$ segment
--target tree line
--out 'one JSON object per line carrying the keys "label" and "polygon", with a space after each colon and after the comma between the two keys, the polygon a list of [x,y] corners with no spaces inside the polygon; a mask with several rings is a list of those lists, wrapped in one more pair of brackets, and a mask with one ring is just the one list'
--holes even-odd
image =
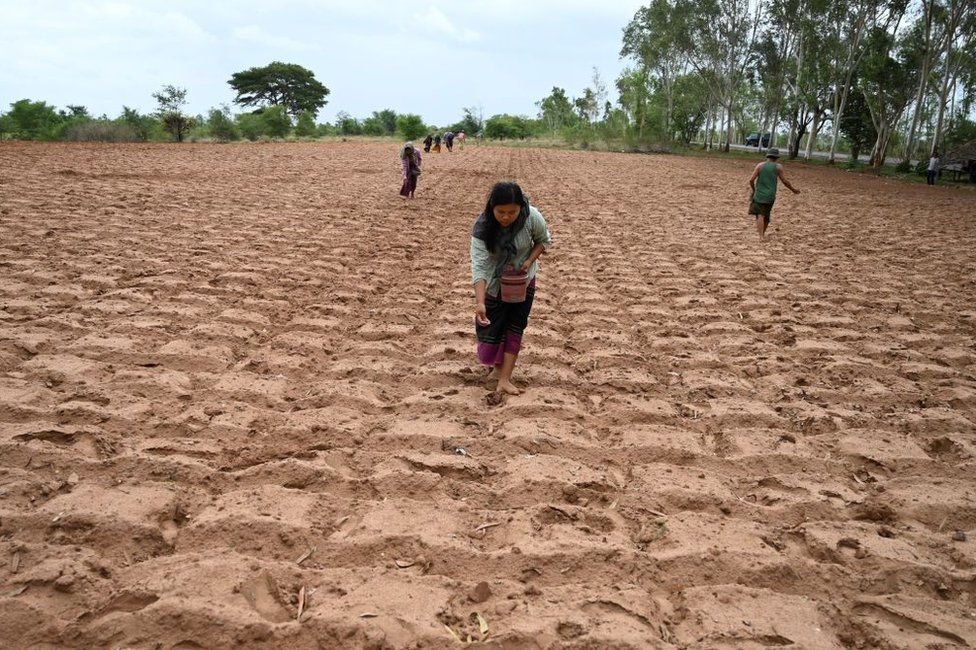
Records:
{"label": "tree line", "polygon": [[976,127],[971,118],[976,90],[976,3],[969,0],[654,0],[639,10],[625,28],[621,53],[632,64],[617,81],[623,107],[638,130],[653,129],[664,139],[700,137],[708,144],[726,149],[748,131],[770,134],[775,142],[780,133],[791,156],[809,155],[818,142],[827,149],[832,162],[843,138],[854,158],[866,152],[872,165],[881,166],[893,150],[908,160],[952,143],[976,138]]}
{"label": "tree line", "polygon": [[[728,150],[733,142],[744,142],[748,133],[769,134],[771,143],[786,148],[790,157],[809,156],[815,148],[827,150],[832,163],[838,151],[847,150],[855,160],[864,153],[872,165],[881,166],[893,152],[906,160],[926,157],[933,151],[976,139],[976,3],[972,0],[649,0],[623,28],[620,55],[628,64],[609,88],[595,68],[589,85],[574,97],[558,86],[536,103],[536,116],[497,114],[485,119],[480,108],[466,108],[456,123],[441,127],[494,139],[547,137],[585,146],[597,141],[628,144],[696,144]],[[228,82],[236,94],[234,102],[246,111],[234,115],[226,105],[195,117],[184,114],[186,90],[168,85],[155,94],[159,109],[147,116],[125,107],[117,118],[92,118],[81,105],[59,110],[42,102],[16,101],[0,119],[0,136],[34,139],[203,139],[222,140],[341,135],[395,135],[413,140],[436,129],[415,114],[399,115],[387,108],[360,119],[341,111],[332,124],[314,121],[330,91],[308,70],[295,64],[277,62],[235,73]]]}
{"label": "tree line", "polygon": [[[25,99],[12,103],[9,111],[0,114],[0,137],[31,140],[102,141],[112,142],[209,140],[220,142],[292,137],[305,138],[339,135],[401,136],[407,139],[416,139],[435,129],[416,114],[399,114],[391,109],[376,111],[361,120],[341,111],[333,123],[316,123],[316,115],[327,103],[329,89],[316,79],[313,72],[296,64],[273,62],[265,66],[252,68],[233,74],[228,83],[236,94],[234,103],[246,111],[235,113],[226,105],[210,109],[206,115],[189,115],[186,111],[188,90],[168,84],[152,95],[157,104],[156,110],[145,114],[124,105],[118,117],[94,117],[83,105],[69,105],[62,110],[45,102]],[[463,129],[475,134],[484,127],[479,109],[467,108],[457,123],[444,128],[457,131]]]}

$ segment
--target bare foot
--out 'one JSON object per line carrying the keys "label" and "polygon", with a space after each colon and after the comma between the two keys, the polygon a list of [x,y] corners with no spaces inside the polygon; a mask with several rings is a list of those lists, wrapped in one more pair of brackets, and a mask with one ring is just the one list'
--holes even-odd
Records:
{"label": "bare foot", "polygon": [[521,394],[521,390],[515,386],[510,382],[504,382],[500,381],[497,386],[496,391],[505,393],[509,395],[517,395]]}

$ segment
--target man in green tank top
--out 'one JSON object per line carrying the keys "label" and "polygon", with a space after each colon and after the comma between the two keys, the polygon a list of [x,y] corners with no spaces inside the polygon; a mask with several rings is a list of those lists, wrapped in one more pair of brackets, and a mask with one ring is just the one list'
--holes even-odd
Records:
{"label": "man in green tank top", "polygon": [[761,242],[771,219],[771,210],[776,197],[777,181],[779,180],[795,194],[800,193],[785,177],[782,165],[778,163],[779,153],[778,149],[772,148],[767,151],[766,162],[757,164],[749,181],[751,189],[749,215],[756,215],[756,226]]}

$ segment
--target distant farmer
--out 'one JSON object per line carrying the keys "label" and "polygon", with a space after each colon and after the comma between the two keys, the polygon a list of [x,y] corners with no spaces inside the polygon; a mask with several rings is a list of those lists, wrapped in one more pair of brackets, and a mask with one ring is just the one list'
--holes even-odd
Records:
{"label": "distant farmer", "polygon": [[457,137],[459,148],[463,150],[466,137],[466,133],[462,130],[458,132]]}
{"label": "distant farmer", "polygon": [[538,257],[549,247],[551,236],[542,214],[530,204],[519,185],[513,182],[499,182],[491,189],[485,208],[473,226],[470,251],[472,279],[475,293],[475,324],[478,343],[477,350],[479,362],[494,369],[493,373],[498,381],[494,396],[499,397],[503,394],[519,394],[520,390],[512,384],[511,379],[534,298]]}
{"label": "distant farmer", "polygon": [[767,151],[766,162],[758,164],[755,168],[749,182],[752,191],[749,215],[756,215],[756,225],[760,240],[763,240],[766,229],[770,223],[772,206],[775,200],[777,187],[777,180],[781,180],[785,186],[795,194],[799,194],[799,190],[793,187],[784,175],[783,166],[777,162],[779,157],[779,152],[777,148],[772,148]]}
{"label": "distant farmer", "polygon": [[937,176],[940,164],[940,158],[937,150],[933,150],[930,158],[926,172],[926,181],[928,185],[934,185],[936,176]]}
{"label": "distant farmer", "polygon": [[437,153],[441,152],[441,138],[440,134],[434,135],[434,142],[433,151]]}
{"label": "distant farmer", "polygon": [[430,134],[428,134],[423,141],[424,149],[425,154],[430,152],[430,151],[433,140],[433,136]]}
{"label": "distant farmer", "polygon": [[444,136],[445,144],[448,152],[452,152],[455,135],[452,131],[447,131]]}
{"label": "distant farmer", "polygon": [[418,178],[421,173],[421,164],[422,158],[420,152],[416,151],[412,142],[406,142],[400,151],[400,159],[402,167],[402,172],[403,182],[400,192],[400,196],[405,199],[409,198],[413,198],[417,185]]}

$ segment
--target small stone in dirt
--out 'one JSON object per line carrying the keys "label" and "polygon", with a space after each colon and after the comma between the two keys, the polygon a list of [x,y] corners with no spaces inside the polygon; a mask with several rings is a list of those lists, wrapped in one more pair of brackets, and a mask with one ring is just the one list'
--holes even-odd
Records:
{"label": "small stone in dirt", "polygon": [[503,400],[503,394],[499,392],[490,392],[486,397],[486,403],[490,406],[496,406],[500,404]]}
{"label": "small stone in dirt", "polygon": [[468,594],[468,598],[475,603],[484,603],[492,594],[490,587],[487,582],[481,580]]}
{"label": "small stone in dirt", "polygon": [[571,484],[566,484],[562,489],[562,493],[566,501],[571,503],[577,501],[579,489],[575,485]]}
{"label": "small stone in dirt", "polygon": [[71,590],[75,582],[75,577],[71,574],[60,575],[54,583],[55,590],[66,592]]}
{"label": "small stone in dirt", "polygon": [[883,526],[877,530],[879,536],[886,538],[895,538],[896,534],[893,530],[887,527]]}
{"label": "small stone in dirt", "polygon": [[953,533],[952,537],[953,541],[964,542],[968,539],[966,533],[960,530],[958,530]]}

